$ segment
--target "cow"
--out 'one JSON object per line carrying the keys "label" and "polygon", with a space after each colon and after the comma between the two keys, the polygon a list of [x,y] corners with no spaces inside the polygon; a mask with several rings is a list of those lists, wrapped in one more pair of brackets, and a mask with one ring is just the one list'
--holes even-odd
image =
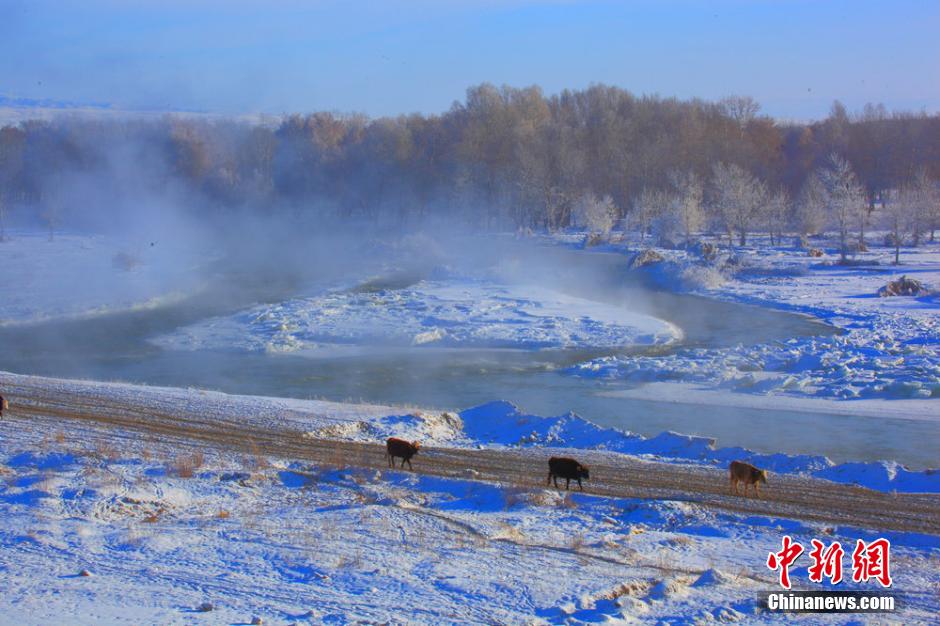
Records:
{"label": "cow", "polygon": [[418,452],[420,445],[417,441],[410,443],[404,440],[392,437],[387,440],[387,447],[386,456],[389,466],[394,468],[394,459],[397,457],[403,458],[400,467],[404,467],[405,462],[409,464],[409,469],[413,469],[410,459]]}
{"label": "cow", "polygon": [[1,419],[3,415],[3,411],[8,409],[9,407],[7,400],[1,395],[0,396],[0,417]]}
{"label": "cow", "polygon": [[767,483],[767,470],[761,470],[750,464],[742,461],[732,461],[729,467],[730,488],[734,495],[739,495],[737,486],[739,481],[744,483],[744,495],[746,498],[749,485],[754,485],[754,489],[757,497],[760,497],[759,488],[759,483]]}
{"label": "cow", "polygon": [[566,479],[566,490],[568,490],[570,485],[570,480],[577,480],[579,486],[583,492],[582,479],[590,479],[588,467],[571,458],[563,457],[551,457],[548,462],[549,468],[548,478],[546,485],[550,484],[554,478],[554,486],[558,488],[557,478],[560,477]]}

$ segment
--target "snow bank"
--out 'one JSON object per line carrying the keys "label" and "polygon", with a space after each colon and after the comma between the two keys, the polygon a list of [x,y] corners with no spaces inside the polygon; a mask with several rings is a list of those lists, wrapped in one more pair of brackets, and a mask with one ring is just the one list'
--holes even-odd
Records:
{"label": "snow bank", "polygon": [[671,342],[681,334],[677,328],[662,320],[538,287],[499,284],[466,278],[421,281],[408,288],[370,291],[345,290],[255,307],[228,317],[210,319],[154,339],[156,344],[173,349],[236,349],[254,352],[282,352],[301,353],[338,345],[440,346],[532,349],[587,347],[613,347]]}
{"label": "snow bank", "polygon": [[940,472],[931,469],[914,473],[894,462],[848,463],[834,465],[827,457],[808,455],[762,454],[740,447],[718,448],[714,439],[668,432],[650,438],[617,429],[601,427],[572,413],[556,417],[544,417],[527,414],[509,402],[494,402],[460,412],[464,432],[471,442],[493,445],[534,446],[598,449],[670,462],[691,462],[724,467],[734,460],[745,460],[773,472],[808,475],[841,483],[854,484],[881,491],[940,493]]}

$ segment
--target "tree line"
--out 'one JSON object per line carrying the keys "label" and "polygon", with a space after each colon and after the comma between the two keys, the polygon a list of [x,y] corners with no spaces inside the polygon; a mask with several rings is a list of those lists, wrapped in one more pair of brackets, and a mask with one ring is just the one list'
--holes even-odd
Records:
{"label": "tree line", "polygon": [[601,85],[547,96],[538,87],[516,88],[484,84],[467,89],[466,99],[439,115],[408,115],[370,119],[362,115],[323,112],[290,116],[268,123],[172,116],[154,120],[104,118],[27,122],[0,128],[0,227],[12,210],[41,220],[51,227],[86,210],[87,196],[75,192],[79,181],[95,180],[95,202],[107,204],[109,188],[114,194],[173,188],[200,212],[219,215],[235,209],[394,224],[435,218],[490,229],[520,228],[556,230],[575,225],[602,232],[620,223],[662,240],[681,241],[704,229],[724,235],[731,245],[746,244],[749,233],[765,232],[775,239],[786,233],[814,234],[830,227],[838,231],[844,253],[865,240],[866,229],[879,227],[916,243],[940,226],[936,193],[940,170],[940,115],[893,113],[872,104],[853,116],[837,101],[826,119],[809,123],[781,122],[761,114],[759,105],[749,97],[732,97],[716,102],[633,95],[624,89]]}

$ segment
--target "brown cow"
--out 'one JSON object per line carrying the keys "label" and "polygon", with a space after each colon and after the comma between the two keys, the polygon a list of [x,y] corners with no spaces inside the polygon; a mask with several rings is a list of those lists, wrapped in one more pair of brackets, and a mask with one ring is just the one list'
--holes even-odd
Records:
{"label": "brown cow", "polygon": [[420,445],[417,441],[410,443],[404,440],[392,437],[387,440],[387,446],[386,457],[388,461],[389,467],[394,468],[394,459],[398,457],[402,458],[401,467],[407,462],[410,469],[413,469],[410,459],[418,452]]}
{"label": "brown cow", "polygon": [[761,470],[748,463],[740,461],[732,461],[729,467],[730,487],[734,495],[738,495],[737,482],[743,482],[745,486],[744,491],[744,495],[746,498],[749,485],[754,485],[754,489],[757,497],[760,497],[759,488],[759,483],[767,483],[767,474],[766,470]]}
{"label": "brown cow", "polygon": [[573,459],[565,457],[551,457],[549,460],[549,469],[547,485],[554,479],[554,485],[558,489],[557,477],[566,478],[566,490],[568,490],[572,479],[577,480],[579,486],[583,492],[582,478],[589,479],[589,468],[585,466]]}
{"label": "brown cow", "polygon": [[9,408],[9,406],[7,401],[1,394],[0,396],[0,418],[2,418],[3,414],[3,410],[5,410]]}

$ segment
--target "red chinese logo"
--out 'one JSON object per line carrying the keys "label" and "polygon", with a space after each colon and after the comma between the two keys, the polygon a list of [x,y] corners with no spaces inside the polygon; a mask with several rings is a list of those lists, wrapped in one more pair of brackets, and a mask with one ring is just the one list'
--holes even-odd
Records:
{"label": "red chinese logo", "polygon": [[790,589],[791,585],[789,575],[789,568],[798,557],[803,553],[804,549],[801,544],[792,541],[789,535],[785,535],[782,540],[782,551],[775,553],[769,553],[767,560],[767,567],[773,570],[780,570],[779,575],[779,584],[786,589]]}
{"label": "red chinese logo", "polygon": [[853,570],[853,582],[866,582],[872,578],[876,580],[884,587],[890,587],[892,583],[889,560],[890,542],[886,539],[880,538],[866,545],[862,539],[858,540],[852,556]]}
{"label": "red chinese logo", "polygon": [[[884,538],[879,538],[869,543],[859,539],[852,555],[852,581],[857,582],[867,582],[873,578],[886,588],[892,585],[890,570],[890,542]],[[825,577],[833,584],[839,584],[843,578],[843,559],[845,552],[838,540],[828,546],[818,539],[811,539],[813,549],[808,553],[813,563],[807,568],[810,582],[822,583]],[[779,584],[786,589],[791,589],[789,569],[805,550],[801,543],[793,541],[789,535],[782,537],[782,549],[778,552],[769,552],[766,564],[769,569],[779,572]]]}
{"label": "red chinese logo", "polygon": [[821,583],[824,577],[829,578],[832,584],[839,584],[843,577],[842,559],[845,553],[840,543],[836,541],[827,548],[820,540],[812,539],[813,550],[809,554],[814,563],[808,569],[810,581]]}

